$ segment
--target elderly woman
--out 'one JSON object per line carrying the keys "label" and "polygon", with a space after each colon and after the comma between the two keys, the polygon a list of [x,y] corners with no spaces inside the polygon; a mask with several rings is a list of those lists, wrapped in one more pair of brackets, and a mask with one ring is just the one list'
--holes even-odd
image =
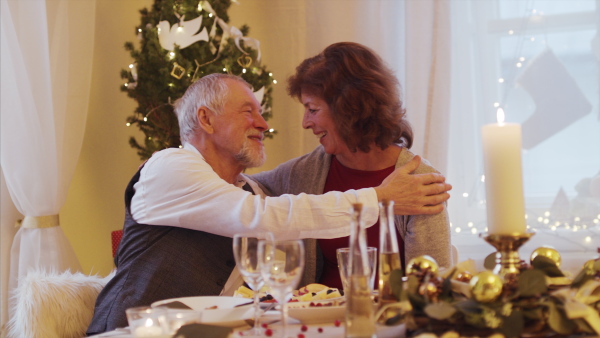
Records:
{"label": "elderly woman", "polygon": [[[274,195],[307,193],[314,194],[377,186],[396,168],[413,161],[419,161],[419,157],[409,151],[413,141],[413,133],[402,106],[399,84],[395,76],[378,55],[366,47],[356,43],[344,42],[331,45],[319,54],[303,61],[297,68],[295,74],[288,79],[288,94],[300,100],[305,109],[302,125],[304,129],[311,129],[318,138],[321,145],[310,153],[282,164],[273,170],[252,176]],[[442,266],[448,267],[451,263],[451,247],[448,215],[444,206],[443,211],[436,210],[417,215],[396,215],[395,222],[403,266],[407,260],[420,255],[430,255]],[[337,266],[336,249],[349,246],[349,237],[331,239],[306,240],[307,257],[304,278],[300,285],[317,282],[333,287],[342,287]],[[367,229],[368,246],[379,247],[379,228],[377,224]],[[425,159],[415,165],[417,174],[437,172]]]}

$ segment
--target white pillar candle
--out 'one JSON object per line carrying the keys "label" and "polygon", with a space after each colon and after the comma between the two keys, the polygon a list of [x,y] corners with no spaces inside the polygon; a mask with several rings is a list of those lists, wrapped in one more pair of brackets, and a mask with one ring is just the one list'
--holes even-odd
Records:
{"label": "white pillar candle", "polygon": [[489,234],[521,234],[526,232],[525,214],[521,158],[521,125],[513,123],[504,123],[504,111],[499,107],[498,112],[498,123],[485,125],[482,128],[482,135],[485,175],[487,221]]}

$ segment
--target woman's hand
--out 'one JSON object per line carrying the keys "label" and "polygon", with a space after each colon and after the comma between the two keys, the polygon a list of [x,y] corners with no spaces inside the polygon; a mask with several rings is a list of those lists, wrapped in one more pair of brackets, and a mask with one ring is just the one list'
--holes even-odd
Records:
{"label": "woman's hand", "polygon": [[375,188],[379,200],[388,199],[394,201],[394,214],[401,215],[436,214],[444,210],[444,202],[450,198],[448,191],[453,188],[450,184],[445,183],[445,177],[439,173],[411,174],[417,169],[421,162],[420,156],[415,156],[412,160],[403,166],[398,168],[383,181],[381,185]]}

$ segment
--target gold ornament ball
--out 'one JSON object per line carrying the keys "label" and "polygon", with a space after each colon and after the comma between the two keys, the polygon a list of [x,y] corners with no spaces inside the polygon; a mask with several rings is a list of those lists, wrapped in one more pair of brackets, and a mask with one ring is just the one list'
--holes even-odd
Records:
{"label": "gold ornament ball", "polygon": [[430,282],[429,283],[423,284],[420,286],[418,291],[420,295],[428,295],[430,296],[435,295],[438,293],[438,289],[436,285],[434,283]]}
{"label": "gold ornament ball", "polygon": [[560,268],[560,267],[562,260],[560,253],[554,248],[550,246],[543,246],[538,248],[533,251],[530,257],[530,262],[532,263],[534,259],[538,256],[542,256],[548,258],[553,261],[556,265],[556,266]]}
{"label": "gold ornament ball", "polygon": [[470,287],[473,298],[478,301],[486,303],[495,301],[502,293],[503,284],[501,278],[490,271],[483,271],[473,277],[470,282]]}
{"label": "gold ornament ball", "polygon": [[459,273],[458,273],[455,278],[458,281],[466,283],[469,283],[473,276],[470,272],[466,271],[464,271]]}
{"label": "gold ornament ball", "polygon": [[438,273],[438,265],[436,261],[432,257],[427,255],[422,255],[424,256],[419,256],[414,258],[409,261],[406,267],[406,274],[408,275],[423,271],[428,268],[434,275]]}

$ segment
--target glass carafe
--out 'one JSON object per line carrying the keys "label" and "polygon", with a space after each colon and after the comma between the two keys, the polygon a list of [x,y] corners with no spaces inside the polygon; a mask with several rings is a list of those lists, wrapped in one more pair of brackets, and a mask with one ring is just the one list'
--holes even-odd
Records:
{"label": "glass carafe", "polygon": [[350,253],[348,271],[348,279],[349,291],[346,295],[346,337],[356,338],[361,337],[369,338],[376,337],[374,310],[372,298],[372,286],[370,282],[370,268],[367,249],[366,232],[361,218],[362,204],[354,204],[352,212],[351,232],[350,239]]}
{"label": "glass carafe", "polygon": [[[377,304],[379,308],[391,303],[396,303],[398,301],[392,291],[390,281],[390,277],[392,270],[401,269],[401,261],[395,228],[393,208],[394,202],[387,200],[383,200],[379,203],[380,211],[379,223],[380,229],[378,271],[378,300]],[[379,319],[382,322],[394,316],[398,315],[399,309],[395,307],[386,310]]]}

